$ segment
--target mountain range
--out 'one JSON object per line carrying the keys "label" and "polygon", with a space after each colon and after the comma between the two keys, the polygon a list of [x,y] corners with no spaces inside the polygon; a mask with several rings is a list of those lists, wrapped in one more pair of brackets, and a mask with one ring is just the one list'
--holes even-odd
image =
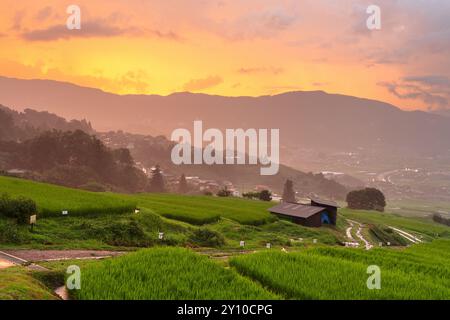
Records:
{"label": "mountain range", "polygon": [[419,111],[404,111],[392,105],[379,101],[335,94],[329,94],[322,91],[299,91],[270,96],[250,97],[227,97],[212,95],[188,93],[175,93],[167,96],[153,95],[120,95],[104,92],[98,89],[83,87],[68,83],[46,80],[26,80],[0,77],[0,103],[18,109],[30,108],[55,113],[65,118],[88,119],[97,131],[122,130],[133,133],[169,136],[174,129],[181,128],[192,129],[194,120],[202,120],[205,128],[217,128],[223,130],[227,128],[275,128],[280,129],[281,147],[286,148],[313,148],[317,150],[338,151],[371,150],[382,153],[415,154],[439,154],[450,149],[450,117]]}

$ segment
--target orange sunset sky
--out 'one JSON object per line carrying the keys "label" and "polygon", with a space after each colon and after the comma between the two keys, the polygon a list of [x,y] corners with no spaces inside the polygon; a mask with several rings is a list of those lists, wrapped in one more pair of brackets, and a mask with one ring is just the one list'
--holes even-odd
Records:
{"label": "orange sunset sky", "polygon": [[[76,0],[69,2],[58,0],[40,1],[0,0],[0,76],[60,80],[121,94],[138,93],[167,95],[173,92],[186,91],[232,96],[245,95],[256,96],[298,90],[320,90],[386,101],[405,109],[450,109],[450,0],[418,0],[353,1],[311,0],[279,1],[259,0],[136,0],[118,1]],[[369,31],[366,26],[367,14],[366,9],[371,3],[381,7],[382,30]],[[66,29],[67,6],[76,3],[81,9],[81,30]]]}

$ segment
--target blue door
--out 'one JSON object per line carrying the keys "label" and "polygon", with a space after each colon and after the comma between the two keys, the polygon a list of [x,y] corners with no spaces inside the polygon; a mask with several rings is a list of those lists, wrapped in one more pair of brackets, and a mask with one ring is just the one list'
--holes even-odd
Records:
{"label": "blue door", "polygon": [[321,213],[321,220],[322,224],[329,224],[331,223],[330,220],[329,216],[327,211],[325,211]]}

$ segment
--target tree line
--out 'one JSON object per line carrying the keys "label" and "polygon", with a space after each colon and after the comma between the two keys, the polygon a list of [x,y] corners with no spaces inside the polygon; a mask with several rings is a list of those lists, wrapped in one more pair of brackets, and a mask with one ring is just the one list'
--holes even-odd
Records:
{"label": "tree line", "polygon": [[5,141],[0,142],[0,149],[8,154],[9,165],[30,171],[32,179],[71,187],[96,189],[91,191],[104,191],[109,190],[131,192],[145,191],[148,183],[146,175],[134,166],[134,161],[128,149],[109,149],[97,138],[80,130],[72,131],[63,131],[51,130],[23,142]]}

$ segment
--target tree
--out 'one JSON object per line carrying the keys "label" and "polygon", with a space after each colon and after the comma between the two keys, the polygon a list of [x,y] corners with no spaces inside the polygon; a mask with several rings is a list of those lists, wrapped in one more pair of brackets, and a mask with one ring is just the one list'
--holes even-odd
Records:
{"label": "tree", "polygon": [[286,180],[284,187],[283,194],[282,198],[284,202],[296,202],[295,193],[295,192],[293,188],[293,183],[290,179]]}
{"label": "tree", "polygon": [[263,201],[271,201],[272,199],[272,195],[270,191],[268,190],[262,190],[259,194],[259,199]]}
{"label": "tree", "polygon": [[250,192],[243,193],[242,197],[243,196],[245,198],[252,199],[250,200],[255,199],[259,199],[260,197],[260,192],[254,192],[250,191]]}
{"label": "tree", "polygon": [[353,209],[366,210],[375,210],[383,212],[386,205],[385,195],[380,190],[373,188],[364,188],[366,189],[352,191],[347,195],[346,199],[349,208]]}
{"label": "tree", "polygon": [[228,190],[226,186],[224,188],[218,191],[217,196],[222,197],[230,197],[231,195],[231,191]]}
{"label": "tree", "polygon": [[179,181],[179,185],[178,187],[179,193],[187,193],[189,190],[188,184],[187,183],[186,178],[184,174],[182,174]]}
{"label": "tree", "polygon": [[121,148],[117,149],[112,151],[112,152],[114,160],[117,164],[124,166],[133,166],[134,164],[134,160],[131,155],[129,150],[125,148]]}
{"label": "tree", "polygon": [[153,192],[158,192],[160,193],[165,192],[165,187],[163,175],[159,165],[156,165],[154,169],[152,171],[152,177],[150,183],[150,191]]}
{"label": "tree", "polygon": [[14,128],[14,124],[12,116],[7,111],[0,109],[0,140],[4,140],[8,139],[13,136],[12,132]]}
{"label": "tree", "polygon": [[446,218],[441,215],[437,213],[434,213],[432,219],[433,217],[433,221],[435,221],[435,222],[449,226],[450,226],[450,218]]}

